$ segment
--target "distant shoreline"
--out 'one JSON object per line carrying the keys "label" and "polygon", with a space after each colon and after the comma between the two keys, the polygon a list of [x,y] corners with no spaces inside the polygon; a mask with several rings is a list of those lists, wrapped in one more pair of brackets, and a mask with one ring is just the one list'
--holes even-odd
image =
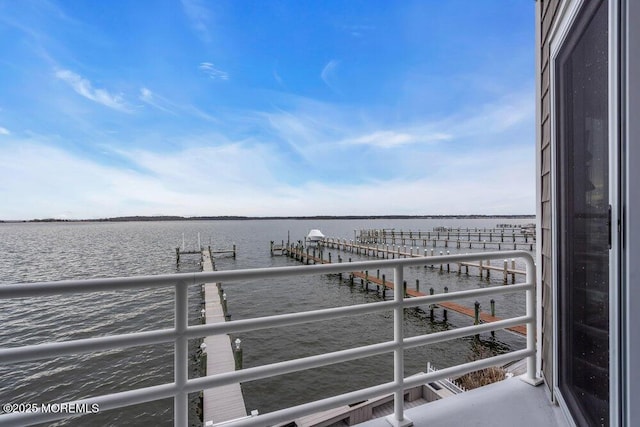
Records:
{"label": "distant shoreline", "polygon": [[192,217],[174,216],[129,216],[98,219],[56,219],[52,218],[23,220],[0,220],[0,223],[29,223],[52,222],[140,222],[163,221],[173,221],[238,220],[355,220],[388,219],[392,220],[403,219],[485,219],[489,218],[512,219],[536,219],[534,214],[526,215],[513,214],[511,215],[489,215],[470,214],[466,215],[341,215],[332,216],[328,215],[304,216],[196,216]]}

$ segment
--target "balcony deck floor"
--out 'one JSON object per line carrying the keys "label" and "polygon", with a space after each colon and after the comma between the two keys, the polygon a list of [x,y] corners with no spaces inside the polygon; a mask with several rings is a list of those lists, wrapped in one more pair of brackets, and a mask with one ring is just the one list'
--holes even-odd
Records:
{"label": "balcony deck floor", "polygon": [[[534,387],[515,377],[500,382],[406,410],[405,417],[411,420],[416,427],[460,426],[525,427],[564,427],[570,425],[558,406],[550,402],[544,385]],[[359,427],[389,427],[389,423],[384,417],[358,424]]]}

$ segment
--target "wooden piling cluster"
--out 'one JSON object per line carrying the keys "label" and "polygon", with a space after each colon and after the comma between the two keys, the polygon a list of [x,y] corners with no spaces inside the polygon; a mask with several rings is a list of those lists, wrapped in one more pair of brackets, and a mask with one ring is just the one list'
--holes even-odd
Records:
{"label": "wooden piling cluster", "polygon": [[277,244],[273,241],[270,241],[270,252],[271,256],[278,255],[286,255],[287,249],[287,245],[285,245],[284,239],[283,241],[282,239],[281,244]]}
{"label": "wooden piling cluster", "polygon": [[512,250],[522,249],[534,251],[536,235],[528,228],[509,228],[505,227],[491,228],[454,228],[436,227],[432,230],[424,231],[400,231],[384,229],[361,229],[355,238],[357,243],[404,245],[428,247],[449,247],[475,249],[485,249]]}
{"label": "wooden piling cluster", "polygon": [[[364,244],[360,244],[344,239],[326,238],[318,244],[320,249],[324,247],[371,257],[387,259],[423,257],[426,258],[425,265],[435,269],[434,265],[428,262],[428,257],[444,255],[443,250],[436,254],[433,249],[423,249],[421,254],[420,248],[416,248],[398,245]],[[527,275],[524,270],[516,269],[515,260],[509,261],[505,259],[502,266],[491,265],[490,261],[481,261],[478,263],[455,263],[457,266],[457,273],[461,275],[463,266],[466,274],[469,275],[469,266],[477,269],[479,276],[482,277],[490,278],[492,271],[502,271],[503,275],[503,283],[508,283],[509,276],[511,276],[511,282],[515,284],[515,275]],[[452,272],[451,264],[440,263],[439,266],[440,271]]]}
{"label": "wooden piling cluster", "polygon": [[[480,311],[478,306],[477,313],[472,309],[453,302],[441,302],[436,305],[434,304],[430,305],[430,316],[433,320],[434,315],[433,310],[437,307],[442,308],[445,321],[447,317],[447,310],[451,310],[464,315],[474,318],[474,323],[488,323],[503,320],[495,316],[495,302],[492,306],[492,313],[488,314]],[[296,260],[306,264],[328,264],[332,263],[331,255],[329,252],[327,260],[321,246],[319,247],[305,247],[299,244],[290,244],[286,250],[286,255]],[[393,290],[396,285],[392,280],[387,280],[384,274],[380,275],[380,271],[377,270],[375,276],[370,275],[368,271],[356,271],[349,273],[349,283],[352,287],[355,283],[356,279],[360,279],[360,285],[367,290],[371,290],[368,285],[372,284],[376,285],[376,291],[382,298],[386,298],[386,289]],[[402,285],[405,297],[419,297],[428,295],[419,290],[419,282],[417,279],[415,289],[408,288],[405,280]],[[506,328],[521,335],[526,336],[526,327],[522,325]],[[344,262],[340,255],[338,256],[338,263]],[[433,288],[431,288],[429,295],[435,294]],[[448,293],[448,288],[444,287],[444,292]],[[352,262],[350,257],[347,262]],[[339,278],[342,279],[341,273]]]}
{"label": "wooden piling cluster", "polygon": [[[196,255],[200,257],[200,265],[203,265],[204,260],[203,257],[204,250],[201,248],[197,250],[181,250],[180,247],[176,247],[176,267],[179,268],[181,261],[181,257],[185,255]],[[219,255],[226,254],[230,254],[235,260],[237,251],[235,243],[233,244],[232,249],[222,250],[212,250],[211,246],[207,246],[207,251],[211,257],[211,262],[214,263],[213,254]],[[215,264],[213,264],[213,268],[215,269]]]}
{"label": "wooden piling cluster", "polygon": [[237,251],[236,244],[233,244],[231,249],[223,250],[211,250],[210,246],[208,247],[210,252],[213,254],[219,255],[226,254],[231,255],[235,260],[237,253]]}
{"label": "wooden piling cluster", "polygon": [[507,285],[510,275],[511,277],[511,282],[515,284],[515,276],[518,274],[526,276],[526,271],[516,269],[515,264],[515,259],[511,259],[509,267],[509,260],[505,259],[502,267],[491,265],[490,260],[480,261],[477,263],[457,263],[458,269],[458,274],[460,274],[463,266],[465,269],[465,274],[469,275],[469,267],[473,267],[478,269],[479,275],[482,279],[484,270],[487,279],[489,279],[491,275],[491,271],[501,271],[503,275],[503,283]]}
{"label": "wooden piling cluster", "polygon": [[192,251],[185,250],[181,250],[178,246],[176,249],[176,268],[180,267],[182,260],[183,262],[182,256],[187,255],[197,255],[199,258],[199,262],[201,266],[202,264],[202,250]]}

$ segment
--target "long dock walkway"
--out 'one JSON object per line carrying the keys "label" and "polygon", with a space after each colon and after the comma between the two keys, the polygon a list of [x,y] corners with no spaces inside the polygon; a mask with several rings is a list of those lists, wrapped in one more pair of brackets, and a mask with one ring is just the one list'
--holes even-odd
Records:
{"label": "long dock walkway", "polygon": [[[240,384],[233,384],[209,389],[203,391],[203,420],[205,426],[248,416],[247,413]],[[235,362],[231,343],[228,335],[207,336],[204,340],[206,347],[207,359],[206,374],[211,375],[235,370]],[[207,324],[225,322],[225,316],[223,310],[218,287],[216,283],[204,283],[205,317]],[[202,251],[203,271],[213,271],[213,263],[209,250]]]}
{"label": "long dock walkway", "polygon": [[[368,273],[355,271],[351,273],[351,278],[358,277],[367,287],[370,282],[382,288],[383,293],[388,289],[395,289],[395,284],[391,281],[387,280],[384,276],[382,278],[370,276]],[[290,256],[304,263],[325,264],[331,263],[331,260],[327,260],[314,256],[292,247],[288,252]],[[466,307],[456,303],[450,302],[441,302],[436,305],[447,310],[451,310],[464,315],[475,318],[475,309]],[[502,319],[485,312],[479,312],[479,320],[484,323],[489,323],[498,321]],[[429,295],[415,289],[405,288],[404,292],[406,297],[419,297]],[[520,335],[526,336],[526,325],[517,325],[517,326],[505,328]]]}
{"label": "long dock walkway", "polygon": [[[429,255],[427,249],[424,249],[424,255],[421,255],[418,247],[414,253],[414,248],[409,248],[409,251],[405,245],[403,252],[401,247],[395,245],[391,248],[386,244],[386,248],[382,245],[374,245],[360,244],[332,238],[326,238],[319,243],[321,246],[358,254],[363,255],[386,259],[423,257],[428,261]],[[515,283],[515,275],[526,275],[526,271],[522,270],[516,269],[514,260],[512,260],[511,266],[508,265],[508,260],[505,260],[503,266],[499,266],[491,265],[489,261],[476,263],[456,263],[458,269],[458,273],[461,273],[461,268],[465,267],[465,274],[469,274],[468,267],[473,267],[478,269],[481,278],[484,271],[489,276],[492,270],[503,272],[505,284],[510,274],[512,277],[512,282]],[[450,264],[447,264],[447,272],[451,272]],[[434,252],[432,248],[430,256],[434,256]],[[441,250],[439,255],[443,255]],[[424,263],[429,265],[429,262]]]}
{"label": "long dock walkway", "polygon": [[536,240],[534,224],[528,224],[519,227],[515,226],[510,227],[461,229],[462,228],[437,227],[429,231],[402,231],[377,229],[360,230],[356,240],[361,242],[391,244],[400,243],[405,246],[408,242],[413,246],[421,244],[425,247],[429,244],[435,245],[443,242],[446,248],[449,244],[456,244],[458,249],[468,244],[471,250],[473,244],[483,244],[486,249],[486,244],[496,243],[491,247],[501,249],[503,245],[505,249],[509,247],[507,243],[513,244],[514,251],[519,244],[523,249],[529,247],[532,251]]}

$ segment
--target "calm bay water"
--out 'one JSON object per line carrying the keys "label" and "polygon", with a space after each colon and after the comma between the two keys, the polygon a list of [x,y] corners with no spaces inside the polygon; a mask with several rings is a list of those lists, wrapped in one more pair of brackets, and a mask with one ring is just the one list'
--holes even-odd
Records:
{"label": "calm bay water", "polygon": [[[101,223],[54,223],[0,224],[0,284],[85,278],[175,273],[175,248],[182,244],[183,233],[188,246],[195,247],[198,232],[203,246],[211,245],[215,249],[228,249],[235,243],[238,249],[238,258],[221,257],[215,261],[219,270],[275,266],[298,265],[294,260],[269,254],[269,241],[303,239],[311,228],[320,228],[326,236],[352,239],[357,228],[394,228],[398,230],[430,230],[435,226],[466,227],[494,227],[498,222],[526,223],[532,220],[479,219],[475,220],[438,219],[434,220],[317,220],[203,221]],[[51,341],[62,341],[171,327],[173,323],[173,289],[164,288],[2,301],[0,331],[0,346],[7,347]],[[171,382],[173,377],[173,356],[171,344],[99,352],[0,367],[0,403],[52,403]],[[242,334],[245,367],[254,366],[392,339],[392,312],[378,314]],[[223,284],[228,297],[228,308],[234,320],[253,317],[379,301],[381,297],[358,286],[351,287],[332,274],[305,277]],[[262,413],[392,380],[392,354],[295,374],[242,384],[247,410],[257,409]],[[405,363],[407,375],[423,371],[427,362],[443,367],[467,361],[484,350],[494,353],[524,347],[524,338],[499,331],[493,338],[490,334],[407,351]],[[173,403],[171,399],[59,422],[52,425],[173,425]],[[417,267],[405,270],[405,278],[411,286],[419,278],[423,292],[432,286],[438,294],[447,285],[450,291],[489,286],[486,280]],[[439,310],[433,322],[423,310],[408,310],[405,316],[407,336],[469,325],[470,319],[452,312],[445,322]],[[509,295],[496,298],[497,315],[524,314],[524,295]],[[190,288],[190,323],[198,324],[201,300],[198,285]],[[192,395],[192,424],[197,426],[196,397]],[[190,369],[191,378],[201,375],[194,362]],[[181,271],[196,271],[196,264],[183,266]],[[366,259],[352,254],[342,254],[343,258]],[[199,342],[189,343],[193,355]],[[480,300],[482,307],[488,310],[489,302]]]}

